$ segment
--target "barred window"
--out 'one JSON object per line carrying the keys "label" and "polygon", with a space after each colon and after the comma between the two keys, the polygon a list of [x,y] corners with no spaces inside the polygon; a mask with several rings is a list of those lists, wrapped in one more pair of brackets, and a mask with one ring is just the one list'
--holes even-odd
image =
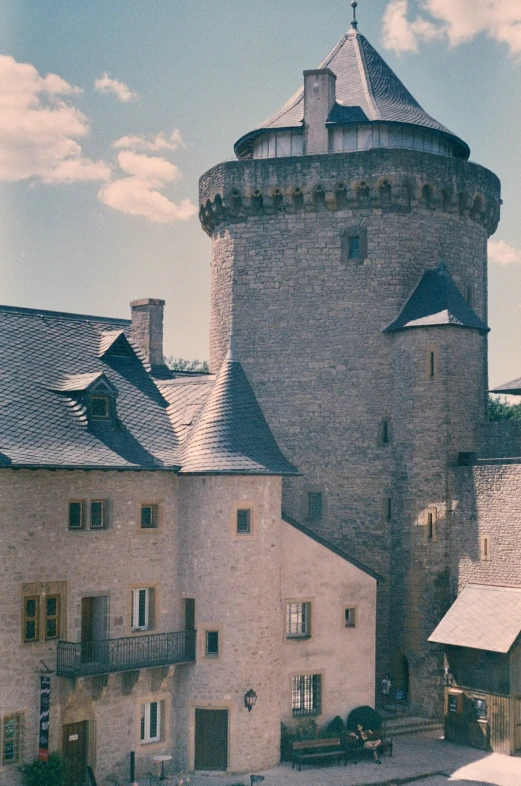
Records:
{"label": "barred window", "polygon": [[311,634],[311,603],[307,602],[289,602],[286,608],[286,637],[290,638],[309,637]]}
{"label": "barred window", "polygon": [[22,744],[23,714],[13,714],[0,718],[0,727],[2,750],[2,765],[16,764],[21,762],[22,756]]}
{"label": "barred window", "polygon": [[321,712],[321,675],[319,674],[297,676],[292,678],[292,715],[295,717],[309,715],[319,715]]}

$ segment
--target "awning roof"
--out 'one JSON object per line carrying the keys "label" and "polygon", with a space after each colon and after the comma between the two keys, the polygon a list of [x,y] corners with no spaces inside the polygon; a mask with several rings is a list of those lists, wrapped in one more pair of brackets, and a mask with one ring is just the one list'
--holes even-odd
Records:
{"label": "awning roof", "polygon": [[431,642],[503,653],[507,653],[515,641],[521,630],[521,589],[516,588],[471,584],[467,584],[461,593],[428,639]]}

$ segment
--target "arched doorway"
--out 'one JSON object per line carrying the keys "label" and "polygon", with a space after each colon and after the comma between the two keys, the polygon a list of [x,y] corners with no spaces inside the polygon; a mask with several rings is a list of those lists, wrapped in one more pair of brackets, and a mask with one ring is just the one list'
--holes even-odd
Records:
{"label": "arched doorway", "polygon": [[394,688],[394,698],[398,701],[408,702],[409,698],[409,663],[407,658],[401,651],[395,651],[393,658],[393,668],[392,681]]}

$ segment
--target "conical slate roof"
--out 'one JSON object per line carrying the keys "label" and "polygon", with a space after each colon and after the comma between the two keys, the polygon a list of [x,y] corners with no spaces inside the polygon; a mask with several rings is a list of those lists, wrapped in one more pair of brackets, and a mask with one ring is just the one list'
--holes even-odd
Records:
{"label": "conical slate roof", "polygon": [[[377,121],[408,124],[438,131],[451,140],[456,157],[468,158],[470,150],[466,143],[426,113],[387,64],[368,41],[355,27],[351,27],[318,68],[328,68],[337,76],[336,89],[336,103],[329,117],[328,125],[345,125],[351,123],[369,123]],[[242,137],[235,145],[235,152],[239,158],[248,158],[251,154],[252,139],[268,130],[302,128],[304,113],[304,90],[302,86],[281,109],[255,130]]]}
{"label": "conical slate roof", "polygon": [[397,319],[384,329],[384,333],[397,331],[409,328],[449,325],[480,330],[487,333],[489,328],[475,313],[455,285],[443,262],[438,269],[426,271],[403,307]]}
{"label": "conical slate roof", "polygon": [[184,449],[181,461],[182,473],[295,475],[299,472],[283,456],[272,434],[241,365],[236,358],[232,346],[222,364],[213,388],[200,417]]}

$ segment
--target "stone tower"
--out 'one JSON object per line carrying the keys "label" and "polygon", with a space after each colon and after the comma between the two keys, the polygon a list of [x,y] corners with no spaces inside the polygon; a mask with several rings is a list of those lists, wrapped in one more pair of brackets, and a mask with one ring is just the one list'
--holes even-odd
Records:
{"label": "stone tower", "polygon": [[452,506],[449,466],[476,451],[477,424],[484,418],[487,386],[487,238],[497,229],[501,188],[495,174],[469,161],[469,146],[425,112],[358,29],[356,21],[317,70],[304,71],[304,85],[277,114],[235,144],[237,161],[220,164],[202,176],[200,184],[201,221],[212,242],[211,368],[217,370],[225,354],[232,322],[237,352],[278,443],[303,476],[284,479],[283,504],[286,513],[351,551],[356,557],[386,578],[379,588],[378,671],[393,671],[395,686],[407,691],[416,712],[436,712],[433,687],[441,682],[442,658],[426,639],[450,603],[448,547]]}

